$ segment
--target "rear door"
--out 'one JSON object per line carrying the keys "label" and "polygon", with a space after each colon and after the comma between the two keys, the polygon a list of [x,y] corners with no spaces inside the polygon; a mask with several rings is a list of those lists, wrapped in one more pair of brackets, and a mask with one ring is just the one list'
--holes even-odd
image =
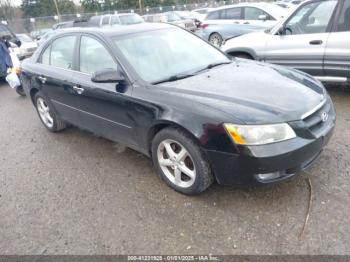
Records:
{"label": "rear door", "polygon": [[339,10],[333,32],[332,31],[328,39],[326,49],[324,63],[324,70],[326,76],[330,76],[343,77],[350,78],[350,0],[345,0],[342,4]]}
{"label": "rear door", "polygon": [[289,18],[285,24],[285,33],[273,35],[266,44],[265,60],[268,62],[279,64],[301,70],[314,75],[320,76],[324,75],[323,66],[323,62],[326,44],[329,36],[330,27],[338,1],[336,0],[326,0],[307,3],[303,5]]}
{"label": "rear door", "polygon": [[[41,91],[52,103],[65,101],[66,97],[66,90],[70,90],[73,85],[72,80],[74,60],[74,50],[76,49],[77,37],[76,35],[65,35],[54,40],[44,48],[38,61],[34,66],[35,67],[33,71],[38,72],[33,77],[34,85],[38,87]],[[61,110],[61,108],[54,105],[54,107],[60,116],[65,119],[69,119],[71,112],[68,110]]]}
{"label": "rear door", "polygon": [[216,10],[209,13],[206,18],[205,22],[209,24],[242,24],[243,22],[243,16],[242,11],[244,10],[240,7],[235,7],[233,8],[229,8]]}
{"label": "rear door", "polygon": [[247,24],[255,26],[271,27],[276,24],[277,21],[270,15],[263,10],[259,8],[253,7],[244,7],[243,18],[243,24]]}

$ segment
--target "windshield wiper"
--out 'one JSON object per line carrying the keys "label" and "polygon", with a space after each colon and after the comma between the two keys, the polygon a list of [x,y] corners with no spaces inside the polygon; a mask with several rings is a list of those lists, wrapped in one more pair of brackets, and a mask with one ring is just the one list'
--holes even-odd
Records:
{"label": "windshield wiper", "polygon": [[197,74],[206,70],[214,68],[214,67],[226,64],[229,64],[233,62],[230,61],[224,61],[226,62],[222,62],[212,63],[199,70],[194,73]]}
{"label": "windshield wiper", "polygon": [[177,74],[179,75],[174,75],[164,79],[157,81],[151,83],[153,84],[158,84],[167,82],[171,82],[183,79],[194,76],[194,74]]}

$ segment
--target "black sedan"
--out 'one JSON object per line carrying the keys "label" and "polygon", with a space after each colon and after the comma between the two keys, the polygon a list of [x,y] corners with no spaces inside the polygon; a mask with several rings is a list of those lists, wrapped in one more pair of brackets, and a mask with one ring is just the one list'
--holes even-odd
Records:
{"label": "black sedan", "polygon": [[22,64],[22,78],[26,93],[32,100],[42,122],[49,131],[56,132],[65,129],[68,123],[90,131],[111,140],[118,142],[152,157],[156,171],[165,182],[176,190],[185,194],[196,194],[203,191],[216,181],[220,184],[268,184],[288,179],[310,165],[319,155],[331,136],[336,117],[332,101],[321,83],[304,73],[272,65],[240,59],[230,60],[225,54],[196,36],[175,26],[163,24],[141,24],[125,28],[87,29],[72,29],[59,33],[41,46],[33,56]]}

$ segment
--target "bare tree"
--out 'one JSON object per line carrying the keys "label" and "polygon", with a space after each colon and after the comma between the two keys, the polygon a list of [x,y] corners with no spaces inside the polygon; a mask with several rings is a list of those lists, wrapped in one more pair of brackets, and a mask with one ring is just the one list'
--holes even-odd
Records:
{"label": "bare tree", "polygon": [[7,20],[8,20],[14,17],[15,9],[15,8],[11,0],[0,0],[0,18]]}

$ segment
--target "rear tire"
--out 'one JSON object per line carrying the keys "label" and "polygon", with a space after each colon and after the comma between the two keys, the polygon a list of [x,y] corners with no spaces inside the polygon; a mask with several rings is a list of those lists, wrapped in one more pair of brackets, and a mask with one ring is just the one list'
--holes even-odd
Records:
{"label": "rear tire", "polygon": [[217,47],[220,47],[222,44],[223,40],[222,36],[218,33],[212,33],[209,38],[209,42],[213,45]]}
{"label": "rear tire", "polygon": [[52,108],[51,103],[49,103],[45,97],[39,92],[37,92],[34,97],[34,104],[37,110],[37,112],[41,121],[47,129],[51,132],[58,132],[65,129],[67,125],[64,121],[60,120]]}
{"label": "rear tire", "polygon": [[212,184],[214,180],[209,163],[206,158],[206,157],[200,148],[189,134],[178,128],[166,128],[157,133],[152,142],[152,158],[157,173],[169,186],[178,192],[188,195],[195,195],[200,193],[207,189]]}

